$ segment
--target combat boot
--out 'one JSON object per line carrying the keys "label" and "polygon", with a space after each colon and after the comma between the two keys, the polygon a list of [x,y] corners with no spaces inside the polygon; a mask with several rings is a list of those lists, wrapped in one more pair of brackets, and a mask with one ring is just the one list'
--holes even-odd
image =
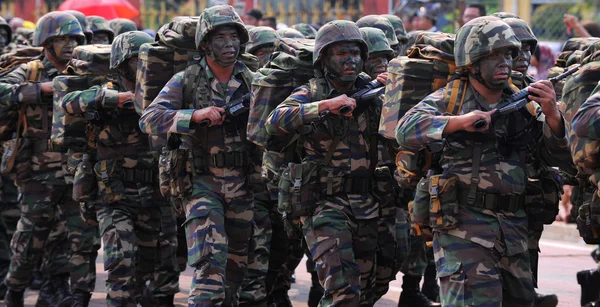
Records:
{"label": "combat boot", "polygon": [[24,291],[20,291],[8,290],[7,294],[5,298],[4,305],[6,307],[23,307],[24,305]]}
{"label": "combat boot", "polygon": [[533,307],[556,307],[558,303],[558,299],[556,295],[552,294],[548,295],[544,295],[537,293],[536,292],[536,296]]}
{"label": "combat boot", "polygon": [[168,296],[159,297],[157,298],[158,304],[157,306],[160,307],[174,307],[174,295],[166,295]]}
{"label": "combat boot", "polygon": [[428,265],[425,272],[423,284],[421,292],[429,299],[434,302],[440,302],[439,296],[439,292],[440,288],[437,281],[436,274],[436,268],[434,264],[432,265]]}
{"label": "combat boot", "polygon": [[55,293],[51,283],[50,282],[50,281],[47,277],[42,279],[42,282],[40,286],[39,291],[38,299],[37,299],[35,307],[48,307],[52,306],[52,300]]}
{"label": "combat boot", "polygon": [[72,296],[69,289],[69,285],[68,281],[69,277],[69,274],[59,275],[51,276],[49,281],[53,288],[52,307],[70,307],[73,303]]}
{"label": "combat boot", "polygon": [[1,284],[0,282],[0,300],[4,300],[7,292],[8,290],[6,285],[3,281]]}
{"label": "combat boot", "polygon": [[402,291],[399,300],[398,307],[434,307],[441,306],[440,303],[433,302],[422,293],[419,288],[420,277],[415,276],[403,275]]}
{"label": "combat boot", "polygon": [[576,274],[578,283],[581,287],[581,296],[580,301],[581,307],[591,302],[598,300],[600,293],[600,289],[597,284],[600,284],[600,273],[597,269],[588,270],[580,271]]}
{"label": "combat boot", "polygon": [[92,294],[78,290],[75,290],[75,291],[72,296],[73,302],[72,307],[88,307]]}
{"label": "combat boot", "polygon": [[153,307],[158,305],[158,302],[151,291],[148,287],[145,287],[141,297],[139,299],[137,303],[143,307]]}
{"label": "combat boot", "polygon": [[40,272],[40,268],[39,265],[37,265],[34,270],[33,275],[33,277],[28,288],[32,290],[40,290],[44,281],[44,275]]}
{"label": "combat boot", "polygon": [[318,278],[318,274],[315,272],[311,272],[311,287],[309,291],[308,302],[308,307],[317,307],[324,294],[324,290],[320,283]]}

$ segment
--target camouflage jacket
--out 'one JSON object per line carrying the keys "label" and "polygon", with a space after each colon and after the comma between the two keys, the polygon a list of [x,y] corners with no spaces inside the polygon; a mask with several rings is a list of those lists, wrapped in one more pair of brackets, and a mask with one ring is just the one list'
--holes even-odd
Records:
{"label": "camouflage jacket", "polygon": [[[522,156],[515,144],[507,144],[500,141],[512,133],[518,124],[531,125],[527,142],[532,152],[525,152],[526,156],[537,155],[543,162],[559,160],[568,161],[570,154],[566,137],[558,138],[553,135],[539,106],[535,105],[535,116],[524,110],[497,119],[488,131],[469,135],[461,133],[445,137],[446,141],[441,156],[439,164],[444,174],[456,174],[459,178],[458,189],[468,189],[471,183],[474,142],[482,142],[482,152],[480,160],[479,183],[477,189],[480,192],[505,195],[520,195],[524,193],[527,179],[526,162],[521,160]],[[460,204],[459,221],[478,221],[467,223],[460,223],[456,229],[446,230],[449,234],[469,240],[488,248],[492,248],[500,231],[502,231],[508,254],[517,254],[527,250],[527,221],[525,211],[521,209],[514,213],[503,211],[496,212]],[[407,148],[418,150],[431,143],[444,140],[442,133],[449,120],[440,117],[445,114],[447,106],[444,99],[445,87],[427,97],[405,114],[399,122],[396,131],[396,137],[400,145]],[[496,105],[490,105],[469,85],[460,114],[465,114],[475,110],[490,111]],[[507,90],[503,98],[507,98],[509,94]]]}
{"label": "camouflage jacket", "polygon": [[[270,114],[266,122],[266,129],[269,134],[292,133],[303,126],[316,122],[316,129],[309,137],[305,137],[302,146],[305,160],[314,161],[323,160],[334,140],[334,120],[339,120],[346,131],[340,142],[336,146],[329,167],[333,167],[339,171],[339,176],[348,177],[362,177],[369,176],[372,167],[369,148],[369,117],[368,112],[361,112],[346,120],[334,115],[329,116],[331,120],[320,121],[319,116],[317,98],[317,79],[313,78],[305,85],[298,88]],[[378,218],[378,207],[371,193],[366,194],[348,194],[347,198],[355,217],[361,219]],[[332,98],[341,95],[334,88],[332,84],[328,82],[322,99]],[[382,101],[372,103],[380,108]],[[382,152],[378,152],[378,157],[382,156]],[[378,145],[378,151],[383,148]]]}
{"label": "camouflage jacket", "polygon": [[[146,194],[151,194],[157,185],[157,178],[158,174],[157,161],[150,150],[147,137],[138,126],[139,116],[134,109],[118,109],[118,93],[126,91],[117,84],[109,81],[102,86],[94,86],[86,90],[70,92],[63,97],[60,103],[60,108],[70,116],[82,116],[86,114],[98,114],[99,120],[95,120],[90,123],[99,127],[99,131],[97,139],[96,156],[97,164],[104,160],[110,165],[114,162],[118,169],[123,170],[121,179],[125,190],[126,199],[121,199],[121,203],[133,206],[142,206],[146,207],[153,206],[159,202],[140,197]],[[140,175],[144,170],[148,178],[144,178]],[[140,170],[137,175],[134,170]]]}
{"label": "camouflage jacket", "polygon": [[[191,102],[183,102],[183,91],[185,71],[181,71],[173,76],[143,114],[139,123],[144,132],[153,135],[169,133],[182,134],[182,148],[193,150],[193,156],[205,161],[202,166],[206,169],[196,171],[192,177],[193,185],[193,195],[208,191],[219,194],[224,198],[247,197],[249,192],[247,177],[249,173],[248,167],[215,167],[214,158],[225,154],[240,155],[247,155],[255,150],[250,149],[251,143],[246,141],[245,132],[247,125],[247,113],[243,113],[239,118],[226,118],[223,125],[197,129],[191,120],[194,111],[202,108],[195,99]],[[225,107],[229,102],[242,96],[250,91],[251,73],[247,67],[240,61],[236,61],[232,76],[227,85],[221,85],[208,66],[206,59],[202,58],[200,62],[193,65],[199,65],[205,74],[207,84],[199,84],[198,87],[207,87],[211,105]]]}
{"label": "camouflage jacket", "polygon": [[44,57],[41,61],[43,66],[39,82],[26,82],[27,67],[23,64],[0,80],[0,111],[5,112],[12,112],[16,115],[20,107],[25,107],[27,126],[24,137],[30,139],[32,144],[31,153],[32,157],[31,168],[32,172],[30,178],[40,180],[50,184],[64,184],[64,171],[62,167],[64,159],[66,148],[49,148],[50,133],[51,129],[53,104],[51,95],[41,96],[40,83],[50,81],[56,76],[62,74]]}
{"label": "camouflage jacket", "polygon": [[[600,129],[597,124],[597,121],[600,116],[600,86],[597,86],[593,91],[591,96],[585,101],[574,115],[571,125],[571,133],[577,142],[575,144],[571,144],[574,160],[588,159],[595,162],[591,167],[598,166],[598,161],[597,155],[598,150],[597,144],[600,139]],[[600,169],[583,169],[584,173],[588,174],[591,183],[596,187],[600,182]],[[589,151],[595,156],[588,158],[582,153]],[[595,148],[589,148],[589,146],[593,146]],[[593,143],[589,141],[595,141]]]}

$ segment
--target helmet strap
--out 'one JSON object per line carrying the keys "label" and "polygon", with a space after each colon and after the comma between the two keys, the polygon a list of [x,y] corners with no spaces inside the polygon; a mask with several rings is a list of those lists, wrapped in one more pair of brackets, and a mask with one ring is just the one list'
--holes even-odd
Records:
{"label": "helmet strap", "polygon": [[486,83],[481,74],[480,67],[478,63],[474,68],[475,68],[475,73],[473,73],[469,68],[469,77],[472,78],[473,78],[483,85],[487,87],[488,87]]}

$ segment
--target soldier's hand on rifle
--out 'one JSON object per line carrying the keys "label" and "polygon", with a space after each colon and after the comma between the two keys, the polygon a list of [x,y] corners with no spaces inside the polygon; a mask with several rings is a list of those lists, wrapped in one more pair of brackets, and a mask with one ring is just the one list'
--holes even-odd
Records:
{"label": "soldier's hand on rifle", "polygon": [[[461,128],[455,131],[462,130],[469,132],[480,132],[488,130],[492,119],[492,114],[496,112],[495,108],[494,110],[490,111],[475,110],[466,114],[458,116],[454,116],[450,117],[450,121],[447,126],[457,126]],[[482,127],[478,129],[473,126],[479,120],[485,120],[486,124]],[[452,122],[456,120],[458,122],[455,124]]]}
{"label": "soldier's hand on rifle", "polygon": [[53,82],[51,81],[46,81],[48,82],[44,82],[40,83],[40,90],[42,95],[48,95],[53,93]]}
{"label": "soldier's hand on rifle", "polygon": [[[331,99],[323,100],[319,103],[319,113],[328,110],[333,114],[340,115],[340,108],[344,106],[349,107],[352,111],[356,107],[356,103],[355,99],[349,97],[345,94],[341,95]],[[351,117],[353,112],[348,112],[342,115],[347,117]]]}
{"label": "soldier's hand on rifle", "polygon": [[222,108],[214,106],[209,107],[198,110],[195,110],[192,116],[192,121],[196,123],[200,123],[202,121],[206,119],[212,123],[208,126],[221,125],[226,118],[225,110]]}
{"label": "soldier's hand on rifle", "polygon": [[387,81],[388,75],[388,74],[389,73],[385,72],[383,73],[382,73],[378,75],[377,74],[376,80],[385,85]]}
{"label": "soldier's hand on rifle", "polygon": [[125,109],[133,109],[133,105],[134,93],[132,92],[120,92],[122,93],[118,93],[118,108]]}
{"label": "soldier's hand on rifle", "polygon": [[543,113],[544,113],[546,122],[548,124],[555,136],[560,137],[564,136],[564,125],[556,101],[556,95],[552,83],[547,80],[542,80],[531,84],[528,88],[529,91],[539,96],[537,97],[529,94],[528,99],[534,101],[540,105]]}

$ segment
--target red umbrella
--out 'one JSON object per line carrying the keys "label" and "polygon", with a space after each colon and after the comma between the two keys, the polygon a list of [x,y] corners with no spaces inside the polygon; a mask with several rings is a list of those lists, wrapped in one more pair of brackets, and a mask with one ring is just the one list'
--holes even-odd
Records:
{"label": "red umbrella", "polygon": [[87,16],[92,15],[96,15],[101,16],[109,20],[116,18],[125,18],[130,19],[139,15],[139,11],[130,3],[126,0],[66,0],[58,8],[59,11],[66,10],[77,10]]}

